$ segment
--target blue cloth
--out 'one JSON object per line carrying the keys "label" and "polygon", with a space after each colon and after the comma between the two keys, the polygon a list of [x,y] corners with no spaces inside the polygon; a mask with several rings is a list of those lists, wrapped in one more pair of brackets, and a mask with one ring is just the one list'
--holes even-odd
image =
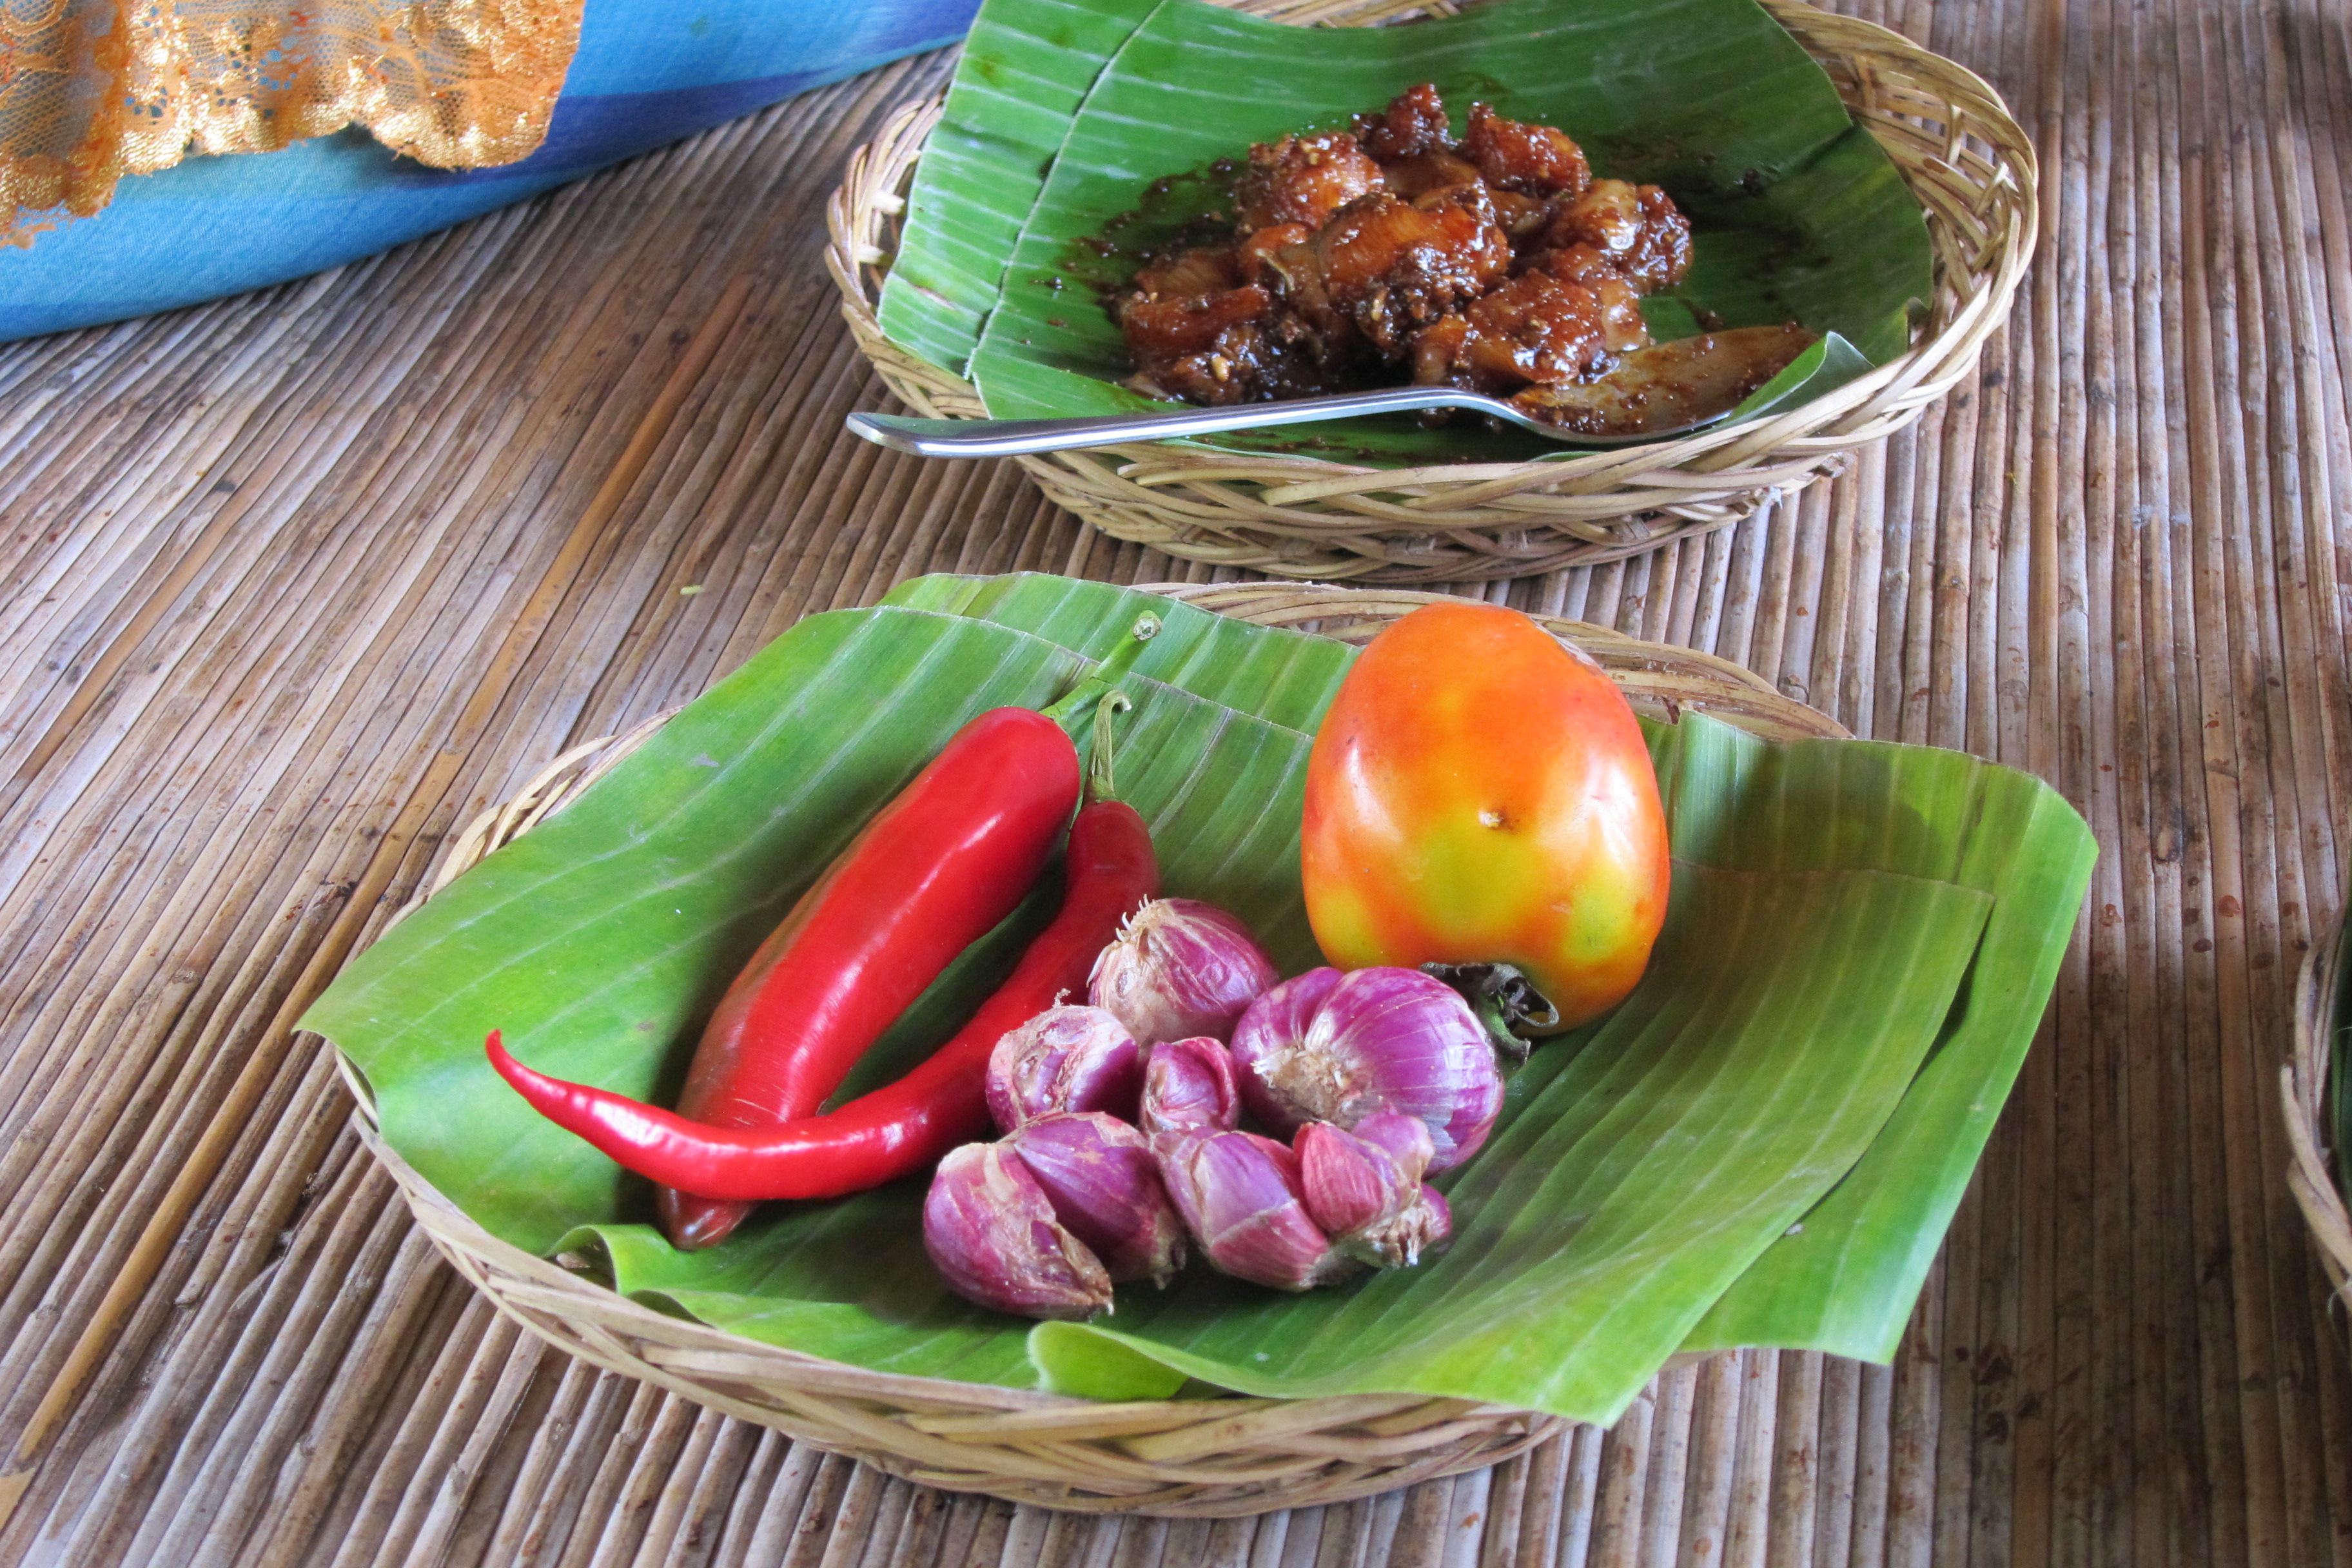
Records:
{"label": "blue cloth", "polygon": [[793,94],[961,37],[979,0],[589,0],[578,49],[541,151],[513,165],[443,173],[398,156],[359,130],[306,141],[273,153],[191,158],[168,171],[124,180],[106,210],[39,237],[28,250],[0,247],[0,342],[135,316],[286,280],[350,261],[551,188],[620,159],[698,132]]}

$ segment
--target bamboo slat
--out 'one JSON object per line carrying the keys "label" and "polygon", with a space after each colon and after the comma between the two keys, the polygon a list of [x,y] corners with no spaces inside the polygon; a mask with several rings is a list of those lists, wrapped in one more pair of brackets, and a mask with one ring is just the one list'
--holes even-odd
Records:
{"label": "bamboo slat", "polygon": [[891,1479],[539,1347],[441,1264],[349,1131],[344,1092],[310,1041],[276,1046],[310,967],[413,898],[460,826],[572,746],[675,708],[806,612],[869,602],[910,574],[1040,568],[1127,582],[1236,578],[1108,540],[1048,505],[1010,465],[923,465],[840,437],[842,414],[885,401],[834,312],[819,216],[850,152],[944,79],[937,58],[869,74],[339,273],[186,312],[0,348],[0,1561],[115,1563],[1161,1564],[2185,1563],[2352,1565],[2352,1378],[2287,1172],[2294,1152],[2278,1101],[2299,969],[2338,913],[2352,751],[2352,16],[2312,3],[1853,0],[1844,7],[1985,77],[2035,140],[2042,246],[1973,377],[1832,483],[1642,558],[1456,590],[1717,655],[1864,734],[1963,747],[2042,773],[2086,814],[2104,855],[2053,1006],[1893,1369],[1789,1352],[1670,1373],[1612,1433],[1577,1429],[1492,1469],[1329,1507],[1211,1521],[1058,1515]]}

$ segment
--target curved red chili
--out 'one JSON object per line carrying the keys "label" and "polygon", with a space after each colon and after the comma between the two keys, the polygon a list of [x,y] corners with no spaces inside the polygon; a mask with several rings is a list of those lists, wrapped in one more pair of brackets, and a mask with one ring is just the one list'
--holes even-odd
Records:
{"label": "curved red chili", "polygon": [[[814,1112],[877,1037],[959,953],[1007,916],[1033,886],[1079,797],[1081,780],[1076,751],[1060,724],[1031,709],[998,708],[982,713],[958,731],[940,753],[845,849],[761,945],[722,999],[698,1046],[677,1110],[686,1122],[756,1135]],[[708,1247],[730,1232],[751,1209],[726,1194],[656,1176],[667,1184],[656,1199],[662,1228],[682,1248]]]}
{"label": "curved red chili", "polygon": [[990,1122],[982,1088],[989,1056],[1000,1037],[1073,992],[1082,993],[1092,964],[1124,917],[1157,892],[1158,873],[1148,828],[1134,808],[1113,799],[1087,804],[1071,827],[1063,906],[1051,924],[1034,939],[1007,981],[938,1052],[906,1077],[826,1114],[765,1128],[714,1127],[616,1094],[540,1074],[514,1060],[494,1031],[485,1043],[490,1063],[534,1108],[625,1166],[659,1183],[748,1206],[752,1200],[832,1198],[916,1173],[958,1145],[986,1134]]}

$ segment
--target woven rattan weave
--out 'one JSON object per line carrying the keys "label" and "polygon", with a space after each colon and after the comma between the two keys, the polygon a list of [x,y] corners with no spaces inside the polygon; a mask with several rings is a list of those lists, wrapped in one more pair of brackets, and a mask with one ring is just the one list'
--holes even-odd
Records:
{"label": "woven rattan weave", "polygon": [[[1857,120],[1881,142],[1925,209],[1934,255],[1935,291],[1907,353],[1843,386],[1776,416],[1672,441],[1552,461],[1381,469],[1301,457],[1257,457],[1150,444],[1017,458],[1050,498],[1113,535],[1188,558],[1287,576],[1405,583],[1501,578],[1622,558],[1733,522],[1765,502],[1842,468],[1853,449],[1903,427],[1970,371],[1985,341],[2004,321],[2037,235],[2035,155],[1999,95],[1975,75],[1882,27],[1790,0],[1763,0],[1767,7],[1825,68]],[[906,191],[944,100],[907,109],[854,158],[828,208],[828,260],[855,339],[898,398],[929,416],[976,416],[985,411],[973,387],[885,338],[875,313]],[[1425,8],[1412,0],[1342,0],[1313,8],[1316,20],[1368,26]],[[1297,13],[1276,0],[1242,0],[1244,10]]]}
{"label": "woven rattan weave", "polygon": [[[993,1386],[880,1373],[776,1348],[655,1310],[490,1237],[383,1144],[368,1119],[365,1087],[346,1064],[366,1141],[435,1244],[471,1282],[515,1321],[571,1353],[922,1483],[1068,1509],[1215,1517],[1339,1501],[1498,1461],[1559,1429],[1559,1418],[1496,1405],[1417,1395],[1371,1395],[1304,1400],[1233,1399],[1097,1404]],[[1843,728],[1738,667],[1697,652],[1647,643],[1585,623],[1548,619],[1547,627],[1601,662],[1638,709],[1661,718],[1696,709],[1767,737],[1843,736]],[[1155,590],[1203,608],[1260,624],[1310,629],[1359,644],[1432,595],[1281,584],[1173,585]],[[655,730],[659,721],[567,752],[509,802],[484,814],[453,842],[425,896],[571,800]]]}
{"label": "woven rattan weave", "polygon": [[2291,1153],[2287,1184],[2311,1228],[2318,1258],[2343,1306],[2352,1307],[2352,1212],[2330,1166],[2329,1152],[2335,1133],[2327,1113],[2329,1068],[2335,1033],[2346,1021],[2336,1016],[2342,943],[2339,932],[2315,943],[2303,966],[2294,994],[2294,1034],[2291,1060],[2281,1068],[2281,1089]]}

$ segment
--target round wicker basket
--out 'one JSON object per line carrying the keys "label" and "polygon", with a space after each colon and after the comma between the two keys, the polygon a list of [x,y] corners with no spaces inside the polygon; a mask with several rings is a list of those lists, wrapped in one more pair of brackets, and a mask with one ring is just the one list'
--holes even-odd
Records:
{"label": "round wicker basket", "polygon": [[2300,971],[2294,1002],[2294,1037],[2291,1059],[2281,1069],[2282,1099],[2290,1143],[2289,1185],[2310,1226],[2320,1260],[2340,1305],[2352,1310],[2352,1213],[2330,1167],[2328,1145],[2334,1134],[2326,1114],[2327,1080],[2335,1031],[2350,1021],[2336,1016],[2342,942],[2340,928],[2315,944]]}
{"label": "round wicker basket", "polygon": [[[1734,522],[1768,500],[1842,468],[1851,450],[1899,430],[1971,371],[1983,343],[2004,319],[2036,242],[2036,164],[2032,146],[1998,94],[1977,76],[1886,29],[1792,0],[1762,0],[1767,8],[1825,68],[1857,121],[1880,141],[1925,210],[1934,257],[1934,290],[1909,352],[1866,375],[1777,416],[1675,440],[1551,461],[1381,469],[1310,458],[1218,453],[1153,443],[1017,458],[1051,499],[1113,535],[1181,557],[1291,577],[1392,583],[1496,579],[1621,559]],[[944,99],[907,108],[852,159],[828,206],[828,259],[854,338],[899,399],[926,416],[980,416],[985,410],[972,386],[886,339],[875,313],[907,188]],[[1330,0],[1310,7],[1314,20],[1368,26],[1431,9],[1427,0]],[[1228,0],[1258,14],[1299,13],[1296,0]]]}
{"label": "round wicker basket", "polygon": [[[650,1309],[580,1275],[584,1260],[538,1258],[488,1234],[380,1140],[364,1080],[338,1057],[359,1106],[357,1126],[436,1247],[503,1312],[566,1352],[915,1481],[1066,1510],[1216,1518],[1339,1501],[1496,1462],[1536,1444],[1565,1426],[1559,1417],[1466,1400],[1402,1394],[1304,1399],[1224,1398],[1101,1404],[1003,1387],[881,1373],[761,1343]],[[1700,653],[1641,641],[1587,624],[1548,618],[1546,627],[1601,662],[1638,710],[1666,719],[1696,709],[1769,738],[1845,735],[1833,721],[1778,693],[1753,673]],[[1277,584],[1155,585],[1150,591],[1257,624],[1288,626],[1360,643],[1433,595]],[[625,735],[590,742],[560,757],[509,803],[486,813],[452,841],[419,903],[503,843],[564,806],[659,726],[658,717]]]}

